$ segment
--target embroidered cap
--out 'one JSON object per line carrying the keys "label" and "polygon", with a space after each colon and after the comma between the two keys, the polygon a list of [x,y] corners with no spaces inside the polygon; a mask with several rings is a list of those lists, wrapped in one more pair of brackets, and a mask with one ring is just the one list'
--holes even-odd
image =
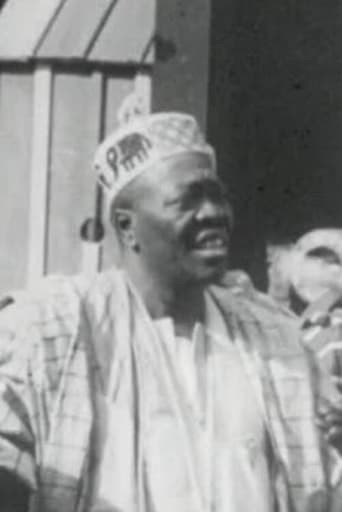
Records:
{"label": "embroidered cap", "polygon": [[158,162],[173,156],[194,152],[207,155],[211,163],[211,167],[214,173],[216,167],[214,150],[206,141],[194,117],[186,114],[169,112],[171,113],[157,113],[135,118],[134,120],[115,131],[105,139],[99,147],[95,155],[94,166],[99,181],[107,195],[112,200],[128,183]]}

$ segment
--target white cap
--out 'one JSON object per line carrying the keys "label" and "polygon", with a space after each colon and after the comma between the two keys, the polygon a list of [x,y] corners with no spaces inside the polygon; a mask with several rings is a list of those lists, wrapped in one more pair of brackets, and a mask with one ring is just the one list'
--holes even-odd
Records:
{"label": "white cap", "polygon": [[158,162],[173,156],[194,152],[207,155],[211,163],[212,170],[216,173],[216,165],[214,149],[206,141],[194,117],[181,113],[167,112],[169,113],[157,113],[135,118],[130,122],[112,133],[102,142],[96,152],[94,160],[94,168],[97,173],[98,179],[109,199],[113,200],[122,189],[135,178]]}

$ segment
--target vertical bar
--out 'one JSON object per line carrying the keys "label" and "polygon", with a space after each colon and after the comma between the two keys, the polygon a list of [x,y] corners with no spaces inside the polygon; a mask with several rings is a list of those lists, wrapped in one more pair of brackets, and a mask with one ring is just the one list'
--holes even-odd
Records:
{"label": "vertical bar", "polygon": [[30,205],[29,214],[29,247],[28,270],[27,276],[28,284],[31,285],[38,279],[44,275],[46,268],[46,250],[48,210],[48,201],[49,183],[51,119],[52,91],[52,70],[49,66],[38,65],[34,72],[32,144],[31,171]]}
{"label": "vertical bar", "polygon": [[[99,185],[96,185],[95,190],[94,210],[92,213],[92,224],[94,225],[93,236],[88,236],[82,239],[82,256],[81,269],[83,273],[90,274],[96,273],[100,269],[102,252],[102,238],[98,241],[96,234],[96,227],[97,223],[101,224],[102,204],[102,192],[99,187]],[[94,72],[92,79],[94,83],[93,85],[97,92],[99,100],[98,103],[98,112],[99,112],[97,120],[98,126],[98,142],[103,138],[106,100],[105,80],[101,72]],[[90,235],[92,230],[88,230]]]}
{"label": "vertical bar", "polygon": [[99,270],[100,261],[101,257],[101,242],[86,240],[82,240],[82,263],[81,268],[82,272],[89,275],[95,273]]}
{"label": "vertical bar", "polygon": [[151,80],[151,72],[143,70],[138,72],[135,78],[135,82],[134,86],[136,95],[140,98],[143,114],[147,114],[151,112],[152,83]]}

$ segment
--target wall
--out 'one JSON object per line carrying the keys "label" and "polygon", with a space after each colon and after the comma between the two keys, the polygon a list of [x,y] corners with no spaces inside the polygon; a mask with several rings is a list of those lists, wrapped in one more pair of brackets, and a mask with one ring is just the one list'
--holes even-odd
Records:
{"label": "wall", "polygon": [[[45,272],[71,274],[82,270],[82,245],[80,229],[86,219],[95,215],[97,198],[96,180],[91,167],[94,152],[100,139],[115,127],[117,111],[123,99],[133,88],[134,70],[130,68],[117,68],[110,66],[93,68],[73,64],[65,66],[54,66],[52,83],[49,152],[47,175],[46,231],[41,249],[45,260]],[[0,213],[1,217],[0,242],[0,295],[11,289],[25,286],[28,280],[29,262],[29,248],[33,243],[31,237],[35,227],[30,226],[30,194],[33,172],[31,168],[33,129],[33,79],[34,67],[17,64],[0,67],[0,152],[1,162],[0,185]],[[102,265],[106,267],[113,262],[116,247],[109,227],[103,244]],[[36,211],[44,215],[45,205]]]}
{"label": "wall", "polygon": [[8,288],[21,286],[26,279],[28,246],[28,222],[30,171],[32,112],[32,104],[33,84],[31,70],[27,65],[14,70],[8,67],[0,69],[0,160],[1,164],[0,181],[0,216],[1,220],[0,235],[0,293]]}
{"label": "wall", "polygon": [[[96,207],[96,180],[91,166],[95,150],[100,139],[117,125],[116,113],[123,99],[133,88],[133,72],[105,72],[103,82],[100,74],[78,70],[73,72],[64,69],[59,69],[55,76],[53,100],[49,210],[47,253],[47,273],[59,272],[74,273],[81,270],[82,251],[80,229],[85,220],[94,216]],[[107,229],[103,253],[103,265],[107,266],[113,262],[111,229]]]}

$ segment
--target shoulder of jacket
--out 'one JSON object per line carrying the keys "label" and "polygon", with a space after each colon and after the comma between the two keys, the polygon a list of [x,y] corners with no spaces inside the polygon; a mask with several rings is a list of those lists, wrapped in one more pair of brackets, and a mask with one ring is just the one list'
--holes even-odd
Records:
{"label": "shoulder of jacket", "polygon": [[38,331],[42,337],[55,337],[64,331],[70,333],[76,331],[80,321],[82,302],[93,289],[101,290],[105,293],[105,288],[111,286],[107,273],[100,273],[92,276],[88,276],[81,274],[72,276],[56,275],[50,275],[38,281],[34,286],[24,290],[17,290],[10,294],[14,301],[11,305],[0,311],[0,335],[7,331],[20,332]]}
{"label": "shoulder of jacket", "polygon": [[217,287],[216,285],[212,287],[216,294],[224,299],[226,296],[226,302],[234,305],[237,311],[249,311],[255,315],[260,316],[272,324],[276,320],[282,319],[295,322],[298,321],[298,317],[291,311],[283,305],[274,300],[273,298],[257,289],[246,272],[239,270],[228,271]]}
{"label": "shoulder of jacket", "polygon": [[254,289],[252,293],[247,294],[239,293],[240,294],[233,293],[228,289],[214,286],[212,289],[214,296],[225,313],[234,315],[243,322],[258,324],[262,328],[276,328],[285,327],[298,330],[299,332],[300,321],[298,317],[288,309],[281,305],[265,294]]}

